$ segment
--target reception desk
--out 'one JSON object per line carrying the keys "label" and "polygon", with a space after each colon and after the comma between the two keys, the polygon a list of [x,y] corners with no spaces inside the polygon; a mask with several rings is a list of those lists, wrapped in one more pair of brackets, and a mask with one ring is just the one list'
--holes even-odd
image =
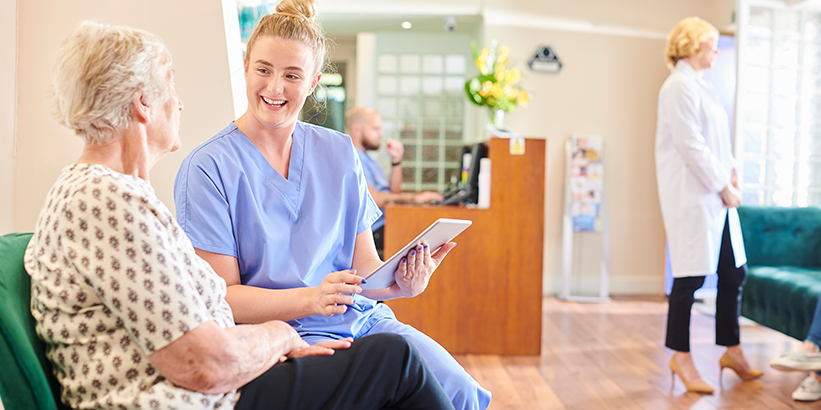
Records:
{"label": "reception desk", "polygon": [[545,152],[545,140],[526,139],[525,155],[510,155],[508,139],[490,139],[488,156],[491,160],[491,200],[489,209],[478,209],[459,206],[389,206],[385,211],[385,255],[392,255],[437,218],[470,219],[473,225],[455,239],[458,244],[449,254],[434,274],[426,291],[416,298],[387,301],[400,321],[410,324],[430,336],[454,354],[488,354],[539,355],[541,346]]}

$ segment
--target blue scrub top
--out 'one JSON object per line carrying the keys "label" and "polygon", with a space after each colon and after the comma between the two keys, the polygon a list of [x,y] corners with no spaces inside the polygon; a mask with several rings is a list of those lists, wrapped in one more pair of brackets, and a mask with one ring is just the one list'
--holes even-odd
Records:
{"label": "blue scrub top", "polygon": [[[363,169],[367,184],[379,191],[386,192],[391,192],[389,186],[389,182],[382,169],[380,164],[373,158],[364,151],[356,149],[358,155]],[[381,215],[371,227],[375,231],[385,224],[384,215]]]}
{"label": "blue scrub top", "polygon": [[[370,195],[357,152],[348,136],[332,130],[297,121],[293,136],[288,180],[279,174],[250,140],[232,123],[212,138],[192,151],[182,164],[176,178],[174,192],[178,221],[197,249],[237,257],[242,284],[273,289],[282,289],[318,286],[327,274],[351,268],[356,235],[368,229],[382,214]],[[389,309],[376,308],[373,300],[356,295],[354,306],[349,306],[346,313],[328,317],[317,315],[288,322],[302,334],[326,334],[333,337],[353,336],[367,326],[375,311],[393,317]]]}

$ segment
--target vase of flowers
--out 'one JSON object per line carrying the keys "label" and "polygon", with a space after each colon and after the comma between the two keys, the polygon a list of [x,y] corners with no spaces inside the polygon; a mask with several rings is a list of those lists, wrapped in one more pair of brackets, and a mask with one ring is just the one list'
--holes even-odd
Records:
{"label": "vase of flowers", "polygon": [[510,48],[506,46],[498,47],[497,41],[493,40],[490,47],[478,51],[476,44],[472,42],[472,50],[479,73],[476,77],[469,79],[464,86],[469,100],[476,105],[489,107],[490,113],[489,119],[495,127],[502,128],[504,120],[504,114],[512,112],[519,106],[526,106],[529,100],[529,94],[518,85],[521,80],[521,72],[516,68],[507,69]]}

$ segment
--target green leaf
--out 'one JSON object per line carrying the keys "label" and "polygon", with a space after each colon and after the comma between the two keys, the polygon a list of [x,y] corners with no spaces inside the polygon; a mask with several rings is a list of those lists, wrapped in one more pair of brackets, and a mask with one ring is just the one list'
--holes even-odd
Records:
{"label": "green leaf", "polygon": [[[476,78],[470,80],[465,83],[465,88],[468,100],[475,104],[480,106],[484,104],[484,100],[481,95],[479,95],[477,91],[481,89],[481,85]],[[477,89],[476,84],[479,84]]]}

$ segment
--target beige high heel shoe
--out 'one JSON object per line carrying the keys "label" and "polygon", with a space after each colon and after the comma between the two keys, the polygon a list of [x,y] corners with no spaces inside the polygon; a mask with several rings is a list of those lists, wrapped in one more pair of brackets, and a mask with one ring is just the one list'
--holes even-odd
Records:
{"label": "beige high heel shoe", "polygon": [[680,369],[677,362],[675,361],[675,357],[672,357],[669,365],[672,373],[671,377],[673,382],[674,382],[675,375],[678,375],[681,379],[688,391],[693,392],[705,394],[711,394],[715,391],[712,387],[705,383],[693,383],[688,381],[684,378]]}
{"label": "beige high heel shoe", "polygon": [[753,380],[762,376],[763,372],[759,370],[755,369],[750,369],[749,371],[745,372],[741,370],[741,365],[726,353],[721,357],[719,364],[720,364],[720,373],[724,374],[723,373],[723,368],[729,368],[733,370],[742,380],[746,381]]}

